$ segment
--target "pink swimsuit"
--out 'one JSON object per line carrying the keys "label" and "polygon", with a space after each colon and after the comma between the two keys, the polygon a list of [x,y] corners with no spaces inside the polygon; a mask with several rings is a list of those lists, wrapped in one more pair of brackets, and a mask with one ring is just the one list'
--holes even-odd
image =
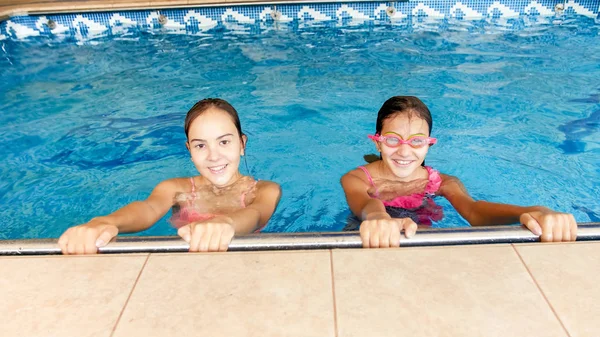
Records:
{"label": "pink swimsuit", "polygon": [[[193,177],[190,178],[192,186],[191,194],[192,198],[187,200],[186,204],[180,204],[180,208],[173,207],[173,213],[169,221],[175,228],[179,228],[193,222],[203,221],[211,219],[219,215],[220,214],[203,213],[196,209],[194,202],[196,198],[195,189],[195,183]],[[242,208],[246,208],[245,202],[246,192],[242,193],[240,203]],[[261,230],[258,228],[257,232]]]}
{"label": "pink swimsuit", "polygon": [[[392,200],[383,201],[384,206],[386,206],[386,211],[394,218],[410,217],[416,222],[421,225],[431,225],[432,221],[440,221],[443,217],[443,209],[432,200],[435,194],[440,188],[442,181],[441,177],[438,171],[428,166],[424,166],[428,172],[428,182],[423,193],[415,193],[405,196],[398,196]],[[376,190],[375,197],[380,198],[371,175],[364,166],[358,166],[366,175],[370,183]]]}

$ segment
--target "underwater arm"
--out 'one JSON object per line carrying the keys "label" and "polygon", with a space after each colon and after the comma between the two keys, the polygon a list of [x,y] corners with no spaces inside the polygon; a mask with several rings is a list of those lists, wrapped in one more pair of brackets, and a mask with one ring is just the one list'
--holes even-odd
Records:
{"label": "underwater arm", "polygon": [[351,171],[341,178],[341,183],[345,193],[348,204],[353,213],[361,219],[360,232],[361,239],[364,248],[379,248],[398,247],[400,242],[400,234],[403,229],[406,237],[412,237],[415,233],[417,229],[416,223],[410,218],[393,218],[388,214],[382,201],[371,197],[368,193],[369,185]]}
{"label": "underwater arm", "polygon": [[351,171],[344,175],[341,179],[341,184],[345,193],[346,199],[352,213],[362,220],[383,219],[388,219],[392,218],[387,213],[382,201],[371,197],[368,193],[369,185]]}
{"label": "underwater arm", "polygon": [[270,181],[259,181],[257,184],[257,190],[256,197],[252,203],[246,207],[227,215],[231,218],[236,234],[245,234],[254,232],[256,230],[265,226],[275,211],[281,196],[281,189],[279,185]]}
{"label": "underwater arm", "polygon": [[281,196],[281,189],[279,185],[273,182],[265,181],[260,181],[257,185],[256,197],[252,203],[243,208],[225,215],[217,216],[209,220],[191,224],[181,227],[178,231],[178,235],[190,244],[190,251],[195,252],[199,251],[203,252],[208,251],[226,251],[234,235],[238,234],[247,234],[265,226],[274,212]]}

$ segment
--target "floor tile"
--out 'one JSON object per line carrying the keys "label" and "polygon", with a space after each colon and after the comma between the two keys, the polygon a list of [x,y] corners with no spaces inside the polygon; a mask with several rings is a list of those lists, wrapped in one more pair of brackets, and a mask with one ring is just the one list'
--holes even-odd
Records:
{"label": "floor tile", "polygon": [[597,337],[600,333],[600,289],[598,285],[598,275],[600,275],[600,243],[592,243],[552,244],[524,245],[515,245],[516,249],[521,256],[524,262],[560,319],[572,337],[587,336]]}
{"label": "floor tile", "polygon": [[0,280],[0,336],[110,336],[113,329],[148,255],[113,256],[92,256],[16,258],[12,257],[0,258],[0,269],[2,273]]}
{"label": "floor tile", "polygon": [[382,249],[372,250],[333,250],[334,285],[337,311],[338,336],[487,336],[566,336],[565,332],[511,245],[459,247]]}
{"label": "floor tile", "polygon": [[117,327],[114,337],[133,336],[166,336],[177,330],[177,336],[334,336],[334,319],[330,251],[312,251],[308,252],[253,253],[181,254],[151,255],[142,275]]}

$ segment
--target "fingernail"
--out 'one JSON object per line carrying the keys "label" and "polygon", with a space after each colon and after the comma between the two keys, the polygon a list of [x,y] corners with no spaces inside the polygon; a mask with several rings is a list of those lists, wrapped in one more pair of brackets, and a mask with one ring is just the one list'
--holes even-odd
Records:
{"label": "fingernail", "polygon": [[190,235],[184,235],[183,239],[187,242],[189,243],[191,239]]}
{"label": "fingernail", "polygon": [[536,229],[533,233],[536,235],[538,235],[538,236],[542,235],[542,231],[540,229]]}
{"label": "fingernail", "polygon": [[98,247],[102,247],[106,245],[106,244],[103,240],[99,239],[98,239],[95,244],[97,248]]}

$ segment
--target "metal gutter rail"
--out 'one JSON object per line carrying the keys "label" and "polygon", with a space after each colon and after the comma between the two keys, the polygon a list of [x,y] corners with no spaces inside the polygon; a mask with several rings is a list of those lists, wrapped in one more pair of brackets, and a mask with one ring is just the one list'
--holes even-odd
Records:
{"label": "metal gutter rail", "polygon": [[[275,233],[253,234],[234,237],[229,246],[229,251],[307,250],[316,249],[362,248],[359,232],[308,232],[306,233]],[[533,234],[522,226],[503,226],[470,227],[460,228],[430,228],[420,229],[414,237],[409,239],[402,236],[400,242],[401,247],[461,245],[505,243],[526,243],[539,241],[539,237]],[[99,249],[100,253],[108,254],[121,253],[160,253],[187,252],[189,248],[188,244],[177,236],[162,236],[142,237],[122,236],[114,239],[106,246]],[[54,255],[62,253],[57,244],[57,239],[32,239],[30,240],[0,240],[0,255]],[[600,240],[600,222],[578,223],[578,234],[577,241]]]}

